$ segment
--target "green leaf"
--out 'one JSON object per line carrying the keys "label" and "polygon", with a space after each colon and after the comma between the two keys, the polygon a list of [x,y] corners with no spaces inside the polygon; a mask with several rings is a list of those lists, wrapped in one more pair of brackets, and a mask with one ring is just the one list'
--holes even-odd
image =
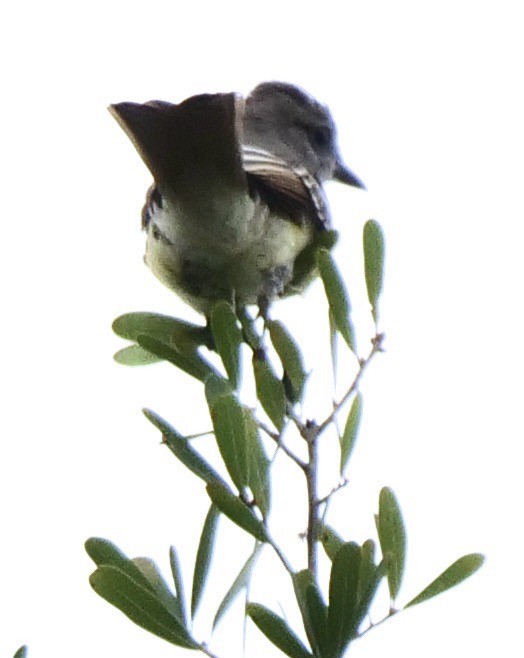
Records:
{"label": "green leaf", "polygon": [[292,579],[295,596],[298,604],[307,638],[311,646],[318,652],[317,638],[318,630],[314,626],[310,614],[310,607],[308,606],[307,593],[309,587],[316,584],[312,572],[308,569],[304,569],[293,574]]}
{"label": "green leaf", "polygon": [[110,541],[99,538],[89,538],[85,544],[86,551],[97,566],[112,566],[149,591],[162,603],[169,612],[177,617],[180,623],[184,626],[184,617],[181,613],[180,603],[170,589],[163,577],[155,562],[149,558],[141,557],[130,559]]}
{"label": "green leaf", "polygon": [[122,568],[130,559],[114,544],[108,540],[101,538],[94,537],[88,539],[85,543],[85,549],[90,558],[94,561],[96,565],[107,564]]}
{"label": "green leaf", "polygon": [[243,590],[247,589],[251,580],[252,573],[260,552],[261,546],[259,543],[242,568],[220,604],[214,619],[212,629],[214,630],[233,603]]}
{"label": "green leaf", "polygon": [[115,566],[103,565],[96,569],[90,577],[90,583],[96,593],[116,607],[135,623],[143,628],[175,645],[191,649],[196,649],[200,647],[175,616],[171,614],[150,589],[146,588]]}
{"label": "green leaf", "polygon": [[314,650],[315,655],[322,656],[326,656],[328,640],[327,635],[327,607],[322,597],[321,591],[315,581],[311,571],[307,569],[298,572],[293,575],[293,582],[295,595],[301,614],[304,626],[309,643]]}
{"label": "green leaf", "polygon": [[355,542],[350,542],[343,545],[338,551],[332,563],[329,587],[328,632],[330,647],[330,656],[336,657],[341,656],[349,644],[356,636],[358,629],[358,586],[361,557],[360,547]]}
{"label": "green leaf", "polygon": [[22,645],[15,653],[13,658],[27,658],[28,654],[28,649],[26,645]]}
{"label": "green leaf", "polygon": [[230,395],[234,392],[228,380],[217,374],[212,374],[205,380],[205,391],[206,401],[210,410],[211,410],[216,400],[221,397]]}
{"label": "green leaf", "polygon": [[225,484],[223,480],[218,474],[191,445],[189,441],[182,436],[170,425],[156,413],[147,409],[143,409],[144,416],[162,433],[164,442],[173,454],[192,472],[207,483],[220,483]]}
{"label": "green leaf", "polygon": [[362,413],[362,402],[363,398],[360,392],[355,397],[353,401],[349,412],[344,430],[340,442],[341,451],[340,470],[341,476],[343,474],[354,448],[360,425]]}
{"label": "green leaf", "polygon": [[233,393],[216,398],[210,410],[215,435],[220,453],[231,478],[239,491],[243,491],[249,484],[249,465],[246,440],[246,431],[243,408]]}
{"label": "green leaf", "polygon": [[159,314],[146,312],[136,312],[122,315],[115,319],[112,326],[114,333],[120,337],[136,342],[139,335],[146,335],[168,345],[172,345],[173,341],[184,338],[196,345],[209,345],[209,331],[206,326],[196,325],[171,317]]}
{"label": "green leaf", "polygon": [[317,252],[321,247],[331,250],[338,240],[338,232],[331,230],[316,231],[311,242],[298,256],[295,260],[293,267],[293,279],[287,290],[286,294],[292,294],[304,291],[307,286],[318,276],[318,267]]}
{"label": "green leaf", "polygon": [[[385,558],[377,566],[369,564],[370,570],[366,574],[368,565],[363,569],[361,563],[361,569],[359,575],[359,583],[358,604],[355,617],[356,621],[357,630],[363,620],[369,612],[380,583],[387,574],[388,564]],[[362,548],[363,549],[367,542],[366,541]]]}
{"label": "green leaf", "polygon": [[376,549],[374,540],[369,539],[364,542],[361,547],[361,559],[359,577],[358,598],[361,599],[364,591],[371,579],[376,568],[375,559],[375,555]]}
{"label": "green leaf", "polygon": [[388,582],[391,600],[394,601],[398,595],[402,582],[405,568],[406,554],[406,531],[399,503],[393,491],[389,487],[384,487],[379,495],[378,533],[383,556],[388,558]]}
{"label": "green leaf", "polygon": [[230,381],[234,389],[238,389],[240,382],[240,350],[243,339],[236,315],[231,305],[225,301],[221,301],[214,305],[211,311],[210,322],[213,336],[216,348],[221,358]]}
{"label": "green leaf", "polygon": [[329,325],[329,330],[330,350],[332,370],[333,381],[336,386],[337,365],[338,361],[338,349],[337,332],[332,312],[330,309],[328,313]]}
{"label": "green leaf", "polygon": [[170,546],[170,565],[176,592],[177,611],[177,615],[182,621],[187,628],[188,622],[188,618],[182,572],[177,552],[174,546]]}
{"label": "green leaf", "polygon": [[139,567],[129,558],[114,544],[106,539],[93,537],[88,539],[85,543],[85,549],[90,558],[94,561],[97,566],[112,566],[118,569],[150,591],[154,592],[155,588]]}
{"label": "green leaf", "polygon": [[238,316],[242,329],[244,342],[252,349],[259,349],[261,346],[261,338],[258,333],[256,326],[256,321],[249,312],[246,307],[241,307],[237,309]]}
{"label": "green leaf", "polygon": [[327,622],[328,616],[328,610],[318,586],[314,582],[306,588],[306,606],[309,623],[314,639],[315,655],[323,656],[327,656],[328,648],[329,644]]}
{"label": "green leaf", "polygon": [[267,535],[264,526],[256,517],[247,505],[241,499],[236,496],[226,487],[220,484],[216,483],[207,485],[206,489],[210,498],[220,511],[236,524],[261,542],[267,542]]}
{"label": "green leaf", "polygon": [[264,606],[259,604],[251,603],[247,605],[247,613],[259,629],[269,640],[273,644],[285,654],[291,658],[312,658],[313,656],[302,643],[289,626],[286,621]]}
{"label": "green leaf", "polygon": [[[161,573],[158,566],[151,558],[145,557],[137,557],[130,560],[140,571],[150,584],[153,592],[156,596],[157,600],[161,602],[167,610],[177,618],[180,624],[186,626],[184,618],[180,613],[180,606],[177,598],[170,589],[167,583]],[[128,576],[132,577],[128,572]]]}
{"label": "green leaf", "polygon": [[335,326],[351,350],[356,354],[356,346],[354,329],[350,317],[351,308],[348,294],[344,283],[333,258],[327,249],[320,249],[318,252],[318,263],[320,272],[329,306]]}
{"label": "green leaf", "polygon": [[134,344],[126,347],[116,352],[113,357],[118,364],[128,366],[142,366],[160,362],[162,359],[149,352],[138,345]]}
{"label": "green leaf", "polygon": [[324,524],[320,532],[319,538],[328,557],[332,561],[340,548],[346,543],[332,527]]}
{"label": "green leaf", "polygon": [[271,341],[276,352],[282,364],[284,372],[284,385],[289,384],[286,388],[286,393],[289,400],[294,403],[300,401],[302,397],[307,377],[304,367],[302,354],[299,347],[291,335],[286,328],[281,322],[272,320],[267,323]]}
{"label": "green leaf", "polygon": [[461,557],[451,565],[421,592],[404,607],[407,608],[425,601],[459,584],[478,570],[484,562],[485,558],[482,554],[477,553],[473,553]]}
{"label": "green leaf", "polygon": [[169,362],[188,374],[202,382],[204,382],[211,374],[217,374],[215,368],[195,351],[182,352],[156,339],[146,335],[138,335],[137,340],[139,346],[161,359]]}
{"label": "green leaf", "polygon": [[378,321],[378,302],[382,291],[384,266],[385,241],[383,231],[379,223],[375,220],[368,220],[364,226],[363,237],[365,274],[368,298],[372,308],[372,315],[376,324]]}
{"label": "green leaf", "polygon": [[283,426],[286,409],[286,396],[283,382],[277,377],[270,364],[264,351],[262,350],[256,350],[253,355],[253,367],[257,396],[264,410],[276,428],[280,431]]}
{"label": "green leaf", "polygon": [[210,570],[215,543],[220,514],[217,508],[212,503],[205,520],[196,556],[193,580],[191,607],[191,617],[194,618],[200,604]]}
{"label": "green leaf", "polygon": [[243,407],[245,430],[245,435],[247,454],[249,462],[249,477],[248,484],[254,499],[255,503],[262,513],[264,517],[268,516],[271,505],[271,491],[270,470],[271,462],[267,456],[261,439],[259,430],[251,410],[245,406]]}

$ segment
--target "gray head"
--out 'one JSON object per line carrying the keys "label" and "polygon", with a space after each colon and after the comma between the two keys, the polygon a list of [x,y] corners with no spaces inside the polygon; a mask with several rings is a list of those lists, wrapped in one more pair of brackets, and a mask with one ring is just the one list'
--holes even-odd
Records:
{"label": "gray head", "polygon": [[344,165],[338,150],[336,126],[328,107],[321,104],[299,87],[284,82],[265,82],[258,85],[246,99],[244,121],[244,143],[266,149],[295,166],[302,165],[321,182],[332,179],[354,186],[364,188],[363,183]]}

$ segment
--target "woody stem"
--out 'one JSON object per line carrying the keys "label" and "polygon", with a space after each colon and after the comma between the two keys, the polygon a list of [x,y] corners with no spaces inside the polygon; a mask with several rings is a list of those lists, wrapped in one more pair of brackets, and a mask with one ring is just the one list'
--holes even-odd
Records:
{"label": "woody stem", "polygon": [[305,471],[306,475],[308,502],[307,550],[308,556],[308,567],[316,582],[317,574],[317,540],[318,534],[317,530],[318,522],[318,464],[319,460],[318,449],[318,435],[315,427],[306,428],[308,449],[308,463]]}

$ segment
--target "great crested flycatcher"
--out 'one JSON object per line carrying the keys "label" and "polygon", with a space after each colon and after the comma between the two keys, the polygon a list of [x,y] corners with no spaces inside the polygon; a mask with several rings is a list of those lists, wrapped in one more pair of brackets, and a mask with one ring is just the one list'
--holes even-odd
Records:
{"label": "great crested flycatcher", "polygon": [[241,305],[257,304],[265,312],[273,300],[302,291],[316,273],[313,247],[331,225],[328,205],[323,186],[326,180],[336,180],[362,189],[365,185],[344,164],[339,154],[335,124],[329,110],[297,86],[280,82],[266,82],[258,85],[245,100],[235,93],[194,95],[177,105],[157,100],[141,104],[126,102],[110,106],[110,111],[131,140],[154,178],[142,214],[142,225],[147,233],[145,262],[159,279],[193,307],[206,316],[216,300],[225,299]]}

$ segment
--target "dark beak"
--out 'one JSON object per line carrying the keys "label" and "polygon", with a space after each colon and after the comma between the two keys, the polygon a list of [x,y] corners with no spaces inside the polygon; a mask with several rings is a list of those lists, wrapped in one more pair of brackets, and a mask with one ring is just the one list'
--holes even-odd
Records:
{"label": "dark beak", "polygon": [[337,181],[346,184],[359,188],[366,190],[366,186],[355,174],[340,161],[338,161],[335,166],[332,178]]}

